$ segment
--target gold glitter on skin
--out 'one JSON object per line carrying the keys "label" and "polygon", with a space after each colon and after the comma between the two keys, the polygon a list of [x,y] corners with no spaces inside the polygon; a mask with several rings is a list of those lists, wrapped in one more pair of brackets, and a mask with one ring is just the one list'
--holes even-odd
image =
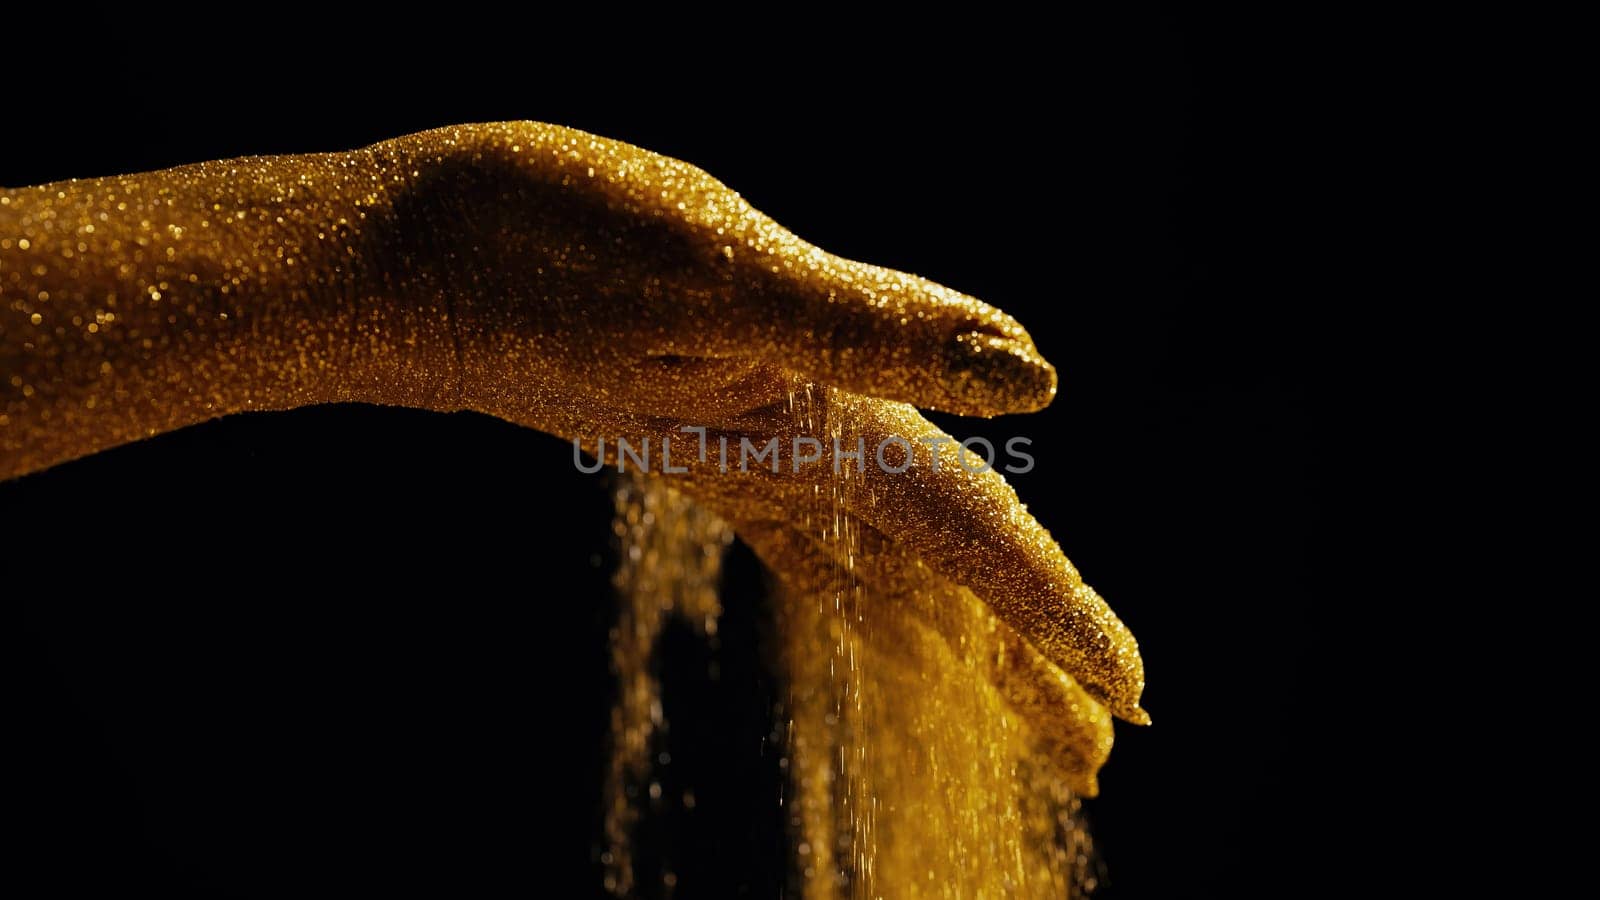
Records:
{"label": "gold glitter on skin", "polygon": [[[1053,398],[1056,377],[1019,324],[986,304],[917,277],[837,258],[792,235],[708,175],[684,163],[571,129],[533,123],[499,123],[428,131],[345,153],[244,159],[0,191],[0,479],[226,414],[347,401],[484,412],[593,446],[599,436],[678,437],[680,424],[703,424],[717,437],[789,438],[798,431],[787,406],[797,380],[837,386],[815,412],[818,425],[847,420],[867,438],[940,436],[910,404],[979,416],[1038,409]],[[972,474],[948,463],[933,471],[930,447],[915,442],[911,471],[891,476],[869,465],[843,497],[850,513],[944,578],[966,585],[1045,659],[1120,717],[1141,723],[1142,664],[1132,637],[995,472]],[[743,532],[784,527],[834,477],[828,466],[722,473],[685,455],[679,485]],[[775,540],[763,542],[765,561],[781,574],[804,566]]]}

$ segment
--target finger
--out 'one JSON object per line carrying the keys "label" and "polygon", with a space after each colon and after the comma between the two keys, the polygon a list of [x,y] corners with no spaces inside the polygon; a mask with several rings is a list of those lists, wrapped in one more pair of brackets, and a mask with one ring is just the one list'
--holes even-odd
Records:
{"label": "finger", "polygon": [[[828,431],[839,435],[843,449],[865,448],[861,463],[845,463],[850,476],[842,480],[845,503],[851,512],[898,544],[909,549],[940,575],[970,588],[1047,659],[1064,670],[1119,717],[1144,725],[1150,718],[1138,705],[1145,678],[1136,640],[1101,597],[1084,583],[1050,534],[1025,510],[1012,489],[995,470],[975,471],[982,461],[959,455],[933,442],[952,440],[908,406],[877,402],[834,390],[826,407]],[[903,473],[889,471],[904,464],[904,451],[911,451],[910,465]],[[875,457],[883,447],[883,465]]]}
{"label": "finger", "polygon": [[976,299],[917,276],[844,259],[824,252],[775,225],[756,228],[745,244],[727,243],[735,294],[729,308],[717,311],[716,328],[700,328],[698,351],[712,356],[738,355],[780,365],[816,381],[866,395],[959,414],[986,416],[1038,410],[1053,400],[1057,375],[1017,320]]}
{"label": "finger", "polygon": [[1107,708],[1091,696],[1067,674],[1052,664],[1008,627],[999,623],[1007,638],[990,677],[1010,707],[1035,729],[1049,759],[1069,778],[1069,787],[1079,794],[1090,797],[1098,796],[1098,772],[1109,757],[1114,739],[1112,717]]}
{"label": "finger", "polygon": [[[805,597],[862,584],[868,588],[867,603],[896,606],[910,621],[933,629],[953,652],[966,655],[978,676],[984,678],[1031,729],[1053,765],[1075,792],[1090,797],[1098,793],[1097,772],[1109,756],[1114,736],[1109,713],[1059,668],[1052,665],[965,589],[940,579],[866,527],[850,550],[854,565],[842,558],[844,543],[823,541],[779,522],[744,523],[735,529],[787,588]],[[873,649],[890,657],[897,651],[897,636],[879,633]],[[922,660],[908,660],[912,667],[923,665]]]}

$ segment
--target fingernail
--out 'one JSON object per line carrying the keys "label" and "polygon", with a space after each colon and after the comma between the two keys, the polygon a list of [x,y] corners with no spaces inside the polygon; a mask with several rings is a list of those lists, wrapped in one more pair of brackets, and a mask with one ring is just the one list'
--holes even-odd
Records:
{"label": "fingernail", "polygon": [[971,330],[960,334],[951,341],[949,362],[941,377],[943,386],[957,408],[951,411],[977,415],[996,415],[1007,413],[1036,411],[1049,404],[1057,391],[1055,369],[1026,341]]}

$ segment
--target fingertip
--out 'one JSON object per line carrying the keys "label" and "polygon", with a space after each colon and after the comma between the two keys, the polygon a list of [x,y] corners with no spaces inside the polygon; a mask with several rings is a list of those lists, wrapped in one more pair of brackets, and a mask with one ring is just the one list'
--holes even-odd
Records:
{"label": "fingertip", "polygon": [[1051,403],[1057,391],[1057,375],[1055,369],[1026,338],[975,331],[965,331],[956,335],[946,346],[940,383],[947,396],[946,405],[951,412],[983,416],[1037,411]]}
{"label": "fingertip", "polygon": [[1147,726],[1152,724],[1151,716],[1141,707],[1136,705],[1118,714],[1119,716],[1133,725]]}

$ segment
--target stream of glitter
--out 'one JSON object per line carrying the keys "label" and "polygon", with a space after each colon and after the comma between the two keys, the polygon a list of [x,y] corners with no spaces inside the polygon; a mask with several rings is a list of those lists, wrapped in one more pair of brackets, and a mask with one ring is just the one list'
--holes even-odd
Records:
{"label": "stream of glitter", "polygon": [[655,480],[620,479],[614,494],[614,532],[621,553],[614,581],[619,600],[618,620],[610,635],[612,666],[618,680],[618,695],[610,714],[610,755],[604,790],[605,884],[617,896],[630,896],[635,888],[630,835],[641,814],[642,797],[657,795],[660,789],[651,776],[655,759],[651,746],[665,726],[658,680],[650,661],[668,617],[679,616],[708,638],[715,636],[720,609],[717,586],[723,552],[733,534],[723,522]]}

